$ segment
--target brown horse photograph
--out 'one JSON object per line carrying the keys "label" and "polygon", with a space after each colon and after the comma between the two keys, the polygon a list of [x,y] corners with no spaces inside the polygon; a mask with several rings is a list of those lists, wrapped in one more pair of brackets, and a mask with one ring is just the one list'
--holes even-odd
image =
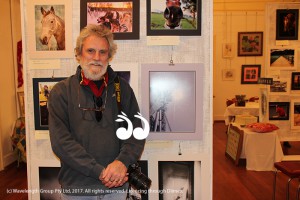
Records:
{"label": "brown horse photograph", "polygon": [[37,51],[58,51],[65,50],[65,5],[35,5],[35,26],[36,48]]}

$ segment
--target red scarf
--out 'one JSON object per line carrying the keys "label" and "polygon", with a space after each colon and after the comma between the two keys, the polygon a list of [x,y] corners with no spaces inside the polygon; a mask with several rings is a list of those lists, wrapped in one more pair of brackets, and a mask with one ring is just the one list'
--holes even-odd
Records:
{"label": "red scarf", "polygon": [[[81,71],[81,75],[82,79],[80,82],[81,85],[88,85],[91,89],[94,95],[97,97],[101,96],[103,91],[105,87],[105,83],[103,81],[103,83],[99,89],[98,88],[94,81],[87,79],[84,75],[83,71]],[[105,79],[106,84],[108,81],[108,73],[105,73],[104,77]]]}

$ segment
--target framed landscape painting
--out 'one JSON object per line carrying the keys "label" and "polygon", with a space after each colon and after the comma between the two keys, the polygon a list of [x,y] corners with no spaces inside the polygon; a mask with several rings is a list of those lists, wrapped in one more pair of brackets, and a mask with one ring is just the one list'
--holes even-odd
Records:
{"label": "framed landscape painting", "polygon": [[112,31],[114,35],[114,39],[119,40],[124,40],[139,39],[139,30],[140,18],[139,11],[140,7],[139,5],[140,1],[130,0],[101,0],[103,1],[95,0],[80,0],[80,27],[81,29],[88,24],[95,24],[99,25],[101,24],[107,27]]}
{"label": "framed landscape painting", "polygon": [[147,2],[147,36],[171,35],[184,36],[201,35],[201,0],[179,1],[150,0],[146,0]]}
{"label": "framed landscape painting", "polygon": [[295,70],[297,65],[297,50],[292,48],[271,48],[270,51],[270,69],[273,70]]}
{"label": "framed landscape painting", "polygon": [[298,40],[298,36],[299,16],[299,9],[279,9],[277,10],[276,11],[276,40]]}

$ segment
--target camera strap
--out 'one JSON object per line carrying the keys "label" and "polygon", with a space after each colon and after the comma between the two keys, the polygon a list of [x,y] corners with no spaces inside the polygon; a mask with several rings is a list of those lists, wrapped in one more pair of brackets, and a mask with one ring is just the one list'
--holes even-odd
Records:
{"label": "camera strap", "polygon": [[118,109],[118,113],[121,114],[121,108],[122,110],[121,101],[121,90],[119,76],[117,75],[114,80],[115,92],[116,98]]}

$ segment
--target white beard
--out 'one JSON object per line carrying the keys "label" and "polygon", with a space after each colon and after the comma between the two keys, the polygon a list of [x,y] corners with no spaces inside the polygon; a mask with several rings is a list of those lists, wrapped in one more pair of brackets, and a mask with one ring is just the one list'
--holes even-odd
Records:
{"label": "white beard", "polygon": [[[82,68],[85,78],[87,78],[87,79],[95,81],[103,79],[104,74],[106,73],[107,69],[108,63],[107,66],[103,66],[103,64],[98,62],[91,62],[86,64],[80,63],[80,64]],[[96,63],[102,66],[99,66],[99,70],[95,71],[96,72],[91,72],[90,67],[91,63]]]}

